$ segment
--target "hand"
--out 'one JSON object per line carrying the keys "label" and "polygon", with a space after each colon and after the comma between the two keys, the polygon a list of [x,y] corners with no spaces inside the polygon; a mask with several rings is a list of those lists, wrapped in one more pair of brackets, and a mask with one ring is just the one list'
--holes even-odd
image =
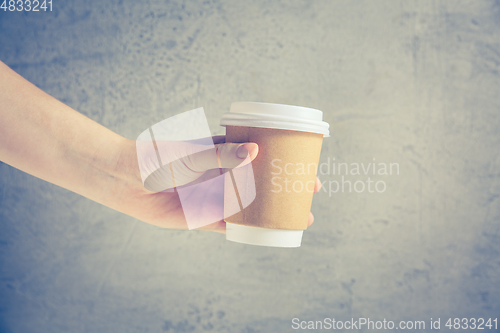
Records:
{"label": "hand", "polygon": [[[0,161],[10,165],[34,176],[79,194],[101,204],[137,218],[145,222],[165,228],[187,229],[187,224],[178,194],[166,192],[153,193],[144,187],[138,165],[135,140],[128,140],[102,126],[45,93],[0,62],[0,134]],[[217,167],[213,158],[206,163],[195,164],[190,167],[189,163],[176,165],[186,182],[206,175],[208,169]],[[224,137],[214,137],[215,143],[219,145],[222,161],[239,162],[238,158],[234,156],[237,152],[236,144],[224,144]],[[225,221],[219,221],[199,229],[225,233]],[[247,143],[251,159],[255,158],[258,148],[255,144]],[[313,192],[319,191],[321,185],[318,179]],[[313,221],[313,217],[310,213],[309,226]]]}
{"label": "hand", "polygon": [[[174,192],[151,192],[144,187],[137,165],[138,165],[135,143],[134,141],[128,141],[124,144],[118,168],[121,175],[129,174],[130,179],[118,192],[120,197],[118,201],[122,203],[116,209],[143,221],[163,228],[182,229],[187,229],[187,224],[178,194]],[[174,173],[183,175],[182,183],[186,184],[204,175],[206,171],[218,167],[217,162],[208,160],[204,163],[197,163],[201,160],[186,159],[183,163],[177,163]],[[222,163],[227,165],[233,163],[238,164],[238,158],[241,162],[248,154],[237,156],[238,148],[242,144],[225,143],[225,136],[215,136],[213,140],[220,153]],[[195,230],[206,230],[225,233],[225,222],[222,220]],[[253,143],[247,143],[243,145],[248,151],[251,161],[258,155],[258,146]],[[320,180],[316,179],[314,193],[318,192],[321,187]],[[315,221],[312,213],[309,214],[308,227]],[[164,188],[169,188],[166,184]],[[216,205],[221,203],[212,203]]]}
{"label": "hand", "polygon": [[[178,194],[174,192],[162,192],[156,193],[149,191],[144,187],[138,165],[135,140],[128,140],[113,132],[43,92],[20,76],[0,61],[0,134],[0,161],[39,178],[84,196],[101,204],[137,218],[142,221],[165,228],[187,229],[187,224]],[[189,163],[176,165],[186,182],[206,174],[208,169],[219,167],[213,158],[206,163],[189,165]],[[224,137],[214,137],[215,143],[220,145],[221,161],[238,162],[236,144],[224,144]],[[219,221],[199,229],[225,233],[225,221]],[[251,159],[255,158],[258,148],[256,144],[246,143]],[[313,192],[319,191],[321,185],[317,179]],[[309,226],[314,221],[312,213],[309,217]]]}

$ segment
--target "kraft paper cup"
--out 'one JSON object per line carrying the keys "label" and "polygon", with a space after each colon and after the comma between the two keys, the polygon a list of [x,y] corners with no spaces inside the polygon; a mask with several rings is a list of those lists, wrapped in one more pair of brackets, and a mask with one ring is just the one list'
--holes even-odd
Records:
{"label": "kraft paper cup", "polygon": [[226,224],[226,239],[235,242],[256,245],[279,247],[300,247],[303,233],[307,226],[323,137],[329,137],[329,125],[322,120],[324,114],[318,110],[302,107],[276,104],[249,102],[238,102],[231,105],[230,112],[223,115],[220,125],[226,127],[226,141],[235,143],[254,142],[259,145],[259,152],[252,164],[256,194],[254,201],[235,214],[225,218]]}

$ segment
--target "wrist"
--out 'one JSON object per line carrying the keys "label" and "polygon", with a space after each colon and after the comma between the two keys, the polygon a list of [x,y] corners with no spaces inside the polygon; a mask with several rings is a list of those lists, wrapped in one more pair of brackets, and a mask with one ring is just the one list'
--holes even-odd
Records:
{"label": "wrist", "polygon": [[[143,220],[147,219],[142,211],[145,207],[155,203],[150,200],[152,192],[145,189],[143,185],[138,162],[136,150],[136,141],[123,138],[116,147],[116,162],[110,173],[111,189],[107,194],[105,199],[102,203],[107,206],[121,212],[139,219]],[[154,213],[154,207],[150,209]]]}
{"label": "wrist", "polygon": [[114,176],[124,181],[132,187],[140,189],[143,189],[143,185],[138,162],[137,158],[136,147],[136,141],[124,138],[119,142],[117,149],[117,162],[113,171]]}
{"label": "wrist", "polygon": [[109,136],[98,144],[94,143],[89,145],[84,149],[70,149],[67,153],[67,159],[71,165],[75,165],[75,169],[81,168],[84,173],[82,180],[73,186],[63,186],[92,200],[119,211],[123,211],[132,196],[141,191],[142,183],[135,154],[135,141],[126,139],[117,135]]}

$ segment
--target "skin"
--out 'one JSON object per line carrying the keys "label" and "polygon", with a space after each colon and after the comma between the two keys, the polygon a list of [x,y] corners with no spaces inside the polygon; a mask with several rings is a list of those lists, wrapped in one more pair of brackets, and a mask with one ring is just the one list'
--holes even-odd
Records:
{"label": "skin", "polygon": [[[0,62],[0,155],[1,161],[34,176],[79,194],[99,203],[140,220],[163,228],[178,229],[187,229],[187,225],[177,193],[164,192],[154,193],[147,190],[143,186],[138,165],[135,140],[126,139],[83,115],[45,93]],[[220,221],[198,229],[225,233],[225,221]],[[253,160],[258,152],[257,144],[244,144]],[[214,137],[214,144],[224,144],[224,137]],[[317,178],[314,193],[319,191],[321,184]],[[312,224],[315,218],[310,214],[308,226]]]}

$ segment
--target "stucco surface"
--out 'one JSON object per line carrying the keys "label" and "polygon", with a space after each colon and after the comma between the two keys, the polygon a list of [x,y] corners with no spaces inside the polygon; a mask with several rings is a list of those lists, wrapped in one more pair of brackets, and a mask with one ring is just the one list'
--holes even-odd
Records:
{"label": "stucco surface", "polygon": [[[302,248],[294,249],[265,248],[226,242],[222,235],[208,232],[160,230],[0,163],[0,332],[293,332],[292,319],[309,320],[364,318],[375,320],[425,320],[428,332],[430,318],[441,318],[441,326],[448,317],[500,317],[500,3],[496,1],[53,1],[53,12],[17,13],[0,11],[0,59],[38,87],[115,132],[132,140],[153,124],[184,111],[203,106],[213,134],[225,133],[218,120],[234,101],[257,101],[306,106],[322,110],[333,135],[323,143],[321,162],[331,164],[318,174],[326,189],[316,194],[313,202],[314,224],[304,233]],[[342,186],[342,178],[350,183],[372,181],[386,184],[384,192],[335,190],[337,181]],[[377,172],[353,174],[352,163],[377,163]],[[398,164],[391,175],[379,175],[380,164]],[[349,166],[349,175],[333,171],[341,162]]]}

